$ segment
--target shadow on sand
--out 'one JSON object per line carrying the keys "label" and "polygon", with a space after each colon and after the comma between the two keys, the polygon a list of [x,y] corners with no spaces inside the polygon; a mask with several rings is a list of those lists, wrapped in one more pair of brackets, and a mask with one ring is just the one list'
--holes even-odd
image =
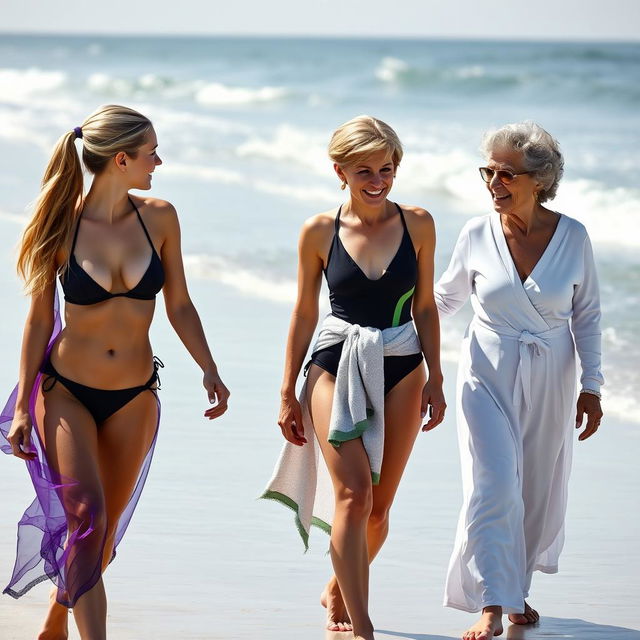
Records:
{"label": "shadow on sand", "polygon": [[[543,617],[538,624],[528,626],[509,624],[501,638],[508,640],[538,640],[549,639],[558,640],[565,639],[588,640],[640,640],[640,630],[593,623],[579,619],[570,619]],[[377,629],[376,633],[384,637],[397,638],[409,640],[458,640],[461,636],[448,636],[419,633],[411,633],[381,629]]]}

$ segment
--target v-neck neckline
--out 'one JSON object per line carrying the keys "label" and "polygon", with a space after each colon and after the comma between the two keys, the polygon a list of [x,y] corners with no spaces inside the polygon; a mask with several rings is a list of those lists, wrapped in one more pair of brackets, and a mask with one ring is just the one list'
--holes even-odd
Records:
{"label": "v-neck neckline", "polygon": [[497,219],[498,230],[501,236],[504,250],[509,259],[515,278],[521,285],[524,288],[527,282],[532,279],[536,272],[546,260],[547,256],[551,254],[553,248],[558,242],[560,235],[559,231],[564,222],[565,217],[561,212],[554,211],[559,217],[556,227],[545,248],[532,269],[524,280],[520,276],[514,259],[510,249],[504,232],[499,213]]}
{"label": "v-neck neckline", "polygon": [[338,222],[335,231],[335,235],[344,252],[351,262],[369,282],[377,282],[382,280],[386,276],[397,257],[405,240],[405,236],[408,232],[406,227],[406,223],[401,208],[396,204],[401,221],[403,230],[400,242],[393,256],[387,266],[378,278],[370,278],[351,255],[340,238],[339,232],[340,228],[339,223],[340,209],[337,214]]}
{"label": "v-neck neckline", "polygon": [[344,252],[351,262],[369,282],[378,282],[384,278],[395,261],[402,247],[404,240],[404,228],[403,230],[403,235],[396,251],[389,263],[382,273],[380,277],[376,278],[370,278],[350,254],[343,243],[339,235],[337,235],[337,239],[341,246]]}

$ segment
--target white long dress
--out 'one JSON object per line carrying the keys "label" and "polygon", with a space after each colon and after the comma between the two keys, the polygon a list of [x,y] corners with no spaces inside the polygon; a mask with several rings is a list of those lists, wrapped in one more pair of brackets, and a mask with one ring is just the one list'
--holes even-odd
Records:
{"label": "white long dress", "polygon": [[470,296],[474,315],[461,346],[456,403],[463,484],[463,503],[445,589],[445,605],[474,613],[489,605],[501,605],[506,613],[522,613],[534,570],[555,574],[563,542],[576,398],[576,348],[582,365],[581,386],[598,391],[603,380],[600,370],[600,313],[598,285],[590,242],[583,224],[561,214],[556,230],[538,263],[524,283],[519,278],[503,232],[498,213],[471,219],[461,231],[449,266],[436,285],[436,299],[441,317],[455,313]]}

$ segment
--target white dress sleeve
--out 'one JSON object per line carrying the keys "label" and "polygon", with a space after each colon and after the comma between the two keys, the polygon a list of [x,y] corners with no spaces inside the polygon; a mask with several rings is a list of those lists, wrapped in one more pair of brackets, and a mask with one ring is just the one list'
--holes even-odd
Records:
{"label": "white dress sleeve", "polygon": [[468,227],[467,224],[461,231],[452,254],[448,268],[442,275],[434,287],[434,294],[437,307],[441,317],[453,315],[465,304],[472,292],[472,276],[469,270],[469,255],[470,243]]}
{"label": "white dress sleeve", "polygon": [[582,258],[583,262],[582,279],[574,288],[571,323],[571,327],[582,369],[582,374],[580,380],[582,388],[599,391],[604,379],[601,370],[601,334],[600,321],[601,317],[600,300],[598,281],[591,244],[588,236],[585,232]]}

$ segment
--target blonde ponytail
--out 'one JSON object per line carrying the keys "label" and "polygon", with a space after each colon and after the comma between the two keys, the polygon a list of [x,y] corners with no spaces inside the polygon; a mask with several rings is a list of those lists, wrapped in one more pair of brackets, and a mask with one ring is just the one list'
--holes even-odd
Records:
{"label": "blonde ponytail", "polygon": [[33,295],[42,292],[56,276],[56,256],[62,248],[67,247],[79,213],[83,194],[83,181],[82,168],[75,145],[75,138],[81,135],[83,143],[83,162],[88,171],[95,175],[101,173],[116,154],[122,151],[135,158],[140,147],[145,143],[152,128],[152,121],[136,111],[119,105],[106,105],[91,114],[80,127],[63,135],[58,142],[45,172],[40,193],[32,217],[23,234],[17,264],[18,273],[24,279],[27,292]]}
{"label": "blonde ponytail", "polygon": [[64,246],[73,228],[83,190],[83,180],[81,164],[74,143],[76,136],[75,132],[71,131],[62,136],[57,143],[44,175],[40,194],[36,203],[33,215],[23,234],[17,265],[19,275],[24,279],[26,290],[32,294],[40,294],[55,277],[56,256],[60,248]]}

